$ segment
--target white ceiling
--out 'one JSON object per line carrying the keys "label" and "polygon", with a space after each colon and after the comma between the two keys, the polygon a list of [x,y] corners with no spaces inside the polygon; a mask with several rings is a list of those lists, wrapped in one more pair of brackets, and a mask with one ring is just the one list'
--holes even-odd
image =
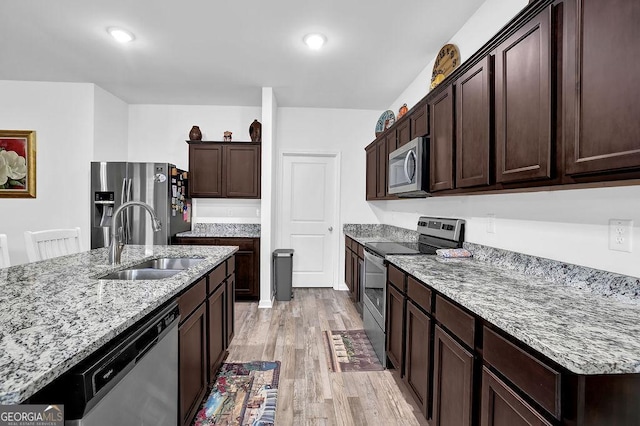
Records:
{"label": "white ceiling", "polygon": [[[131,104],[261,105],[261,87],[273,87],[280,106],[379,109],[387,108],[435,56],[438,51],[478,8],[485,0],[386,0],[246,0],[224,1],[198,0],[0,0],[0,79],[94,83]],[[125,46],[115,43],[105,31],[110,26],[122,26],[136,34],[136,41]],[[321,51],[309,51],[301,40],[308,32],[323,32],[329,41]]]}

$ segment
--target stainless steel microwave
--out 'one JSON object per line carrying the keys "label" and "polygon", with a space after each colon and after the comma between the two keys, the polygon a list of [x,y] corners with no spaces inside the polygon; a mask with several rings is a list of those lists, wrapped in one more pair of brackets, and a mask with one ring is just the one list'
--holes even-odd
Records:
{"label": "stainless steel microwave", "polygon": [[417,137],[389,154],[388,173],[388,193],[395,194],[400,197],[425,197],[429,196],[429,157],[428,152],[427,139],[423,137]]}

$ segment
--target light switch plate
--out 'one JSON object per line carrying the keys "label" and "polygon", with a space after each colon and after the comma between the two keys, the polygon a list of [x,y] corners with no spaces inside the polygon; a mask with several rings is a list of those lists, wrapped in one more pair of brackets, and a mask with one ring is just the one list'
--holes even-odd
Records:
{"label": "light switch plate", "polygon": [[491,234],[495,234],[496,232],[495,214],[487,214],[486,227],[486,232]]}
{"label": "light switch plate", "polygon": [[609,249],[611,250],[627,252],[632,252],[632,243],[633,221],[620,219],[609,219]]}

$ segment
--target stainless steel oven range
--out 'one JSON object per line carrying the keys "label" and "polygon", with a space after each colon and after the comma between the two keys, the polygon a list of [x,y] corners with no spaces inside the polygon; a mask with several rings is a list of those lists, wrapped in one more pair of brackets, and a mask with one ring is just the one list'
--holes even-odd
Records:
{"label": "stainless steel oven range", "polygon": [[364,329],[381,363],[386,366],[385,345],[386,295],[387,267],[385,259],[386,255],[435,255],[437,249],[461,247],[464,239],[464,220],[458,219],[426,217],[419,217],[417,229],[419,237],[417,242],[401,242],[383,241],[366,243],[364,255],[365,259],[364,266],[363,317]]}

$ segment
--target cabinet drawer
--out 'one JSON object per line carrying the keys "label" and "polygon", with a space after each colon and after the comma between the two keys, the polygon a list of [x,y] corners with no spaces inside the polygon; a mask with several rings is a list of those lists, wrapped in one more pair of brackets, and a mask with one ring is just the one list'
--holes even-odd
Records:
{"label": "cabinet drawer", "polygon": [[208,293],[210,294],[214,292],[219,285],[223,282],[226,277],[226,267],[225,263],[222,263],[213,270],[209,275],[209,286]]}
{"label": "cabinet drawer", "polygon": [[414,303],[425,311],[431,314],[431,308],[432,292],[424,285],[411,276],[408,276],[407,281],[407,296],[414,301]]}
{"label": "cabinet drawer", "polygon": [[202,278],[192,286],[192,287],[179,297],[178,304],[181,318],[181,322],[187,319],[187,318],[206,298],[207,293],[206,282],[206,278]]}
{"label": "cabinet drawer", "polygon": [[353,240],[349,237],[345,237],[345,244],[348,249],[353,250],[353,246],[354,244]]}
{"label": "cabinet drawer", "polygon": [[457,337],[473,349],[474,346],[475,324],[475,318],[450,302],[437,295],[436,297],[436,310],[435,315],[437,320],[449,330]]}
{"label": "cabinet drawer", "polygon": [[560,373],[552,369],[489,329],[483,328],[483,356],[486,362],[495,368],[514,384],[558,419],[560,418]]}
{"label": "cabinet drawer", "polygon": [[232,246],[238,246],[240,251],[254,251],[254,241],[259,239],[249,238],[238,238],[226,237],[224,238],[215,238],[215,245]]}
{"label": "cabinet drawer", "polygon": [[388,281],[390,282],[397,288],[404,293],[406,292],[405,281],[404,279],[405,275],[401,270],[389,264],[388,269]]}

